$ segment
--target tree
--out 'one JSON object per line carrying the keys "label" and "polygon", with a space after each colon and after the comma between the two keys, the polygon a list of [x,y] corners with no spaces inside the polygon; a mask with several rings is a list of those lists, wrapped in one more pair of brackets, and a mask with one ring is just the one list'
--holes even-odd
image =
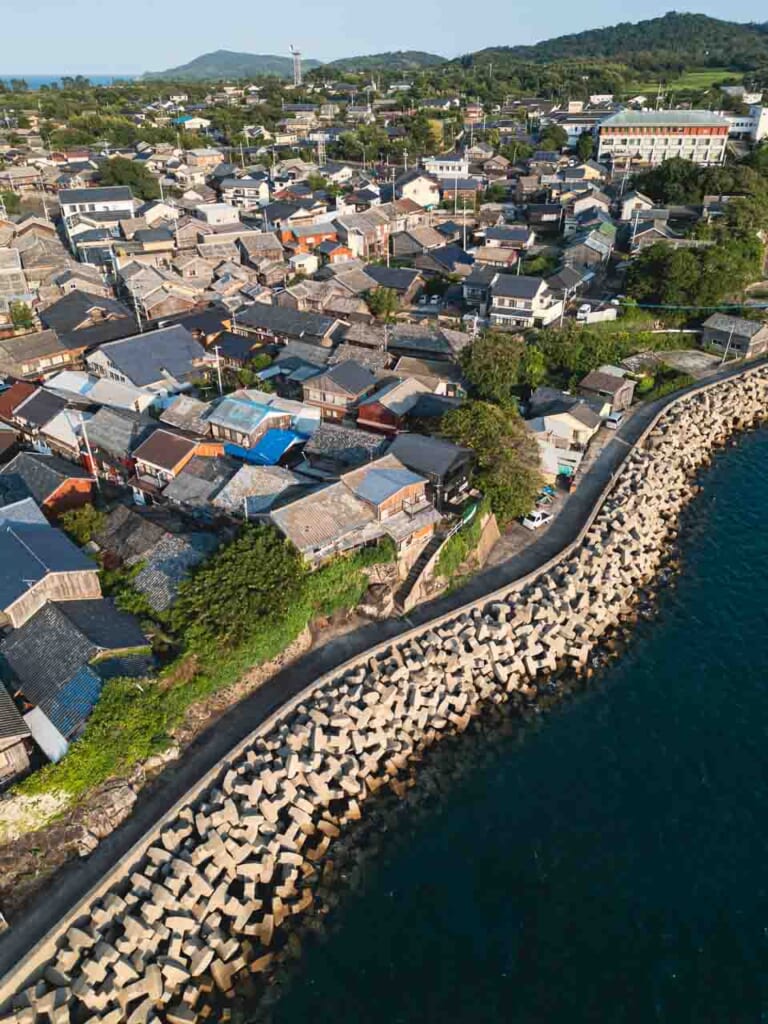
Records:
{"label": "tree", "polygon": [[21,301],[13,301],[9,303],[9,311],[13,327],[30,330],[35,326],[34,317],[32,311],[28,305]]}
{"label": "tree", "polygon": [[538,145],[541,150],[552,151],[559,151],[568,145],[568,136],[566,131],[558,125],[552,124],[545,127],[539,139]]}
{"label": "tree", "polygon": [[205,650],[237,646],[286,614],[301,595],[304,571],[298,552],[284,540],[274,527],[262,525],[246,525],[238,538],[222,548],[181,584],[177,600],[172,609],[170,619],[172,628],[190,649]]}
{"label": "tree", "polygon": [[19,213],[21,208],[21,202],[18,194],[8,190],[0,190],[0,200],[5,207],[6,213],[10,215]]}
{"label": "tree", "polygon": [[89,503],[78,508],[70,510],[62,514],[59,519],[59,524],[67,535],[78,545],[82,547],[90,542],[93,538],[104,526],[106,522],[106,514]]}
{"label": "tree", "polygon": [[14,93],[27,92],[28,90],[28,84],[26,80],[22,78],[12,79],[10,80],[11,89]]}
{"label": "tree", "polygon": [[519,372],[521,381],[533,390],[542,384],[547,375],[547,365],[543,352],[535,345],[527,343],[520,364]]}
{"label": "tree", "polygon": [[487,331],[478,336],[463,350],[461,358],[462,367],[475,395],[481,400],[497,403],[504,406],[516,406],[520,380],[520,365],[525,349],[525,343],[521,335],[494,331]]}
{"label": "tree", "polygon": [[469,401],[457,409],[451,411],[442,419],[442,432],[450,439],[473,450],[476,460],[475,482],[488,499],[500,525],[504,525],[513,519],[526,514],[534,507],[536,497],[542,483],[539,471],[538,447],[517,411],[511,408],[502,408],[483,401]]}
{"label": "tree", "polygon": [[99,165],[102,185],[121,185],[128,186],[134,195],[145,200],[159,199],[160,193],[158,179],[142,164],[119,156],[105,161]]}
{"label": "tree", "polygon": [[378,319],[388,322],[392,321],[399,308],[399,298],[398,294],[394,289],[380,287],[366,293],[366,301],[371,312]]}
{"label": "tree", "polygon": [[577,140],[576,149],[577,154],[580,160],[585,161],[591,159],[594,147],[594,140],[592,134],[587,131],[583,131]]}

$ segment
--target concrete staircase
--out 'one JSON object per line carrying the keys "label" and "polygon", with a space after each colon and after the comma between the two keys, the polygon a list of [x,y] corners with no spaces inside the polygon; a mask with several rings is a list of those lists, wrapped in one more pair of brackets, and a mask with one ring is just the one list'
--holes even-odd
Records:
{"label": "concrete staircase", "polygon": [[445,540],[445,536],[441,534],[435,534],[422,551],[395,595],[395,606],[400,613],[404,613],[407,600],[429,561]]}

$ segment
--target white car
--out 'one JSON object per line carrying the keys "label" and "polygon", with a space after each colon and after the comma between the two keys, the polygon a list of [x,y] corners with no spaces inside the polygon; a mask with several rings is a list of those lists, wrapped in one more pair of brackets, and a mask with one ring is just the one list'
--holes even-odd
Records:
{"label": "white car", "polygon": [[547,525],[553,519],[552,514],[540,509],[536,509],[530,513],[521,520],[522,525],[529,530],[534,531]]}
{"label": "white car", "polygon": [[619,428],[624,418],[624,412],[618,411],[610,414],[605,421],[605,425],[607,429],[615,430]]}
{"label": "white car", "polygon": [[590,304],[584,302],[578,309],[576,315],[576,321],[586,321],[588,316],[592,312],[592,308]]}

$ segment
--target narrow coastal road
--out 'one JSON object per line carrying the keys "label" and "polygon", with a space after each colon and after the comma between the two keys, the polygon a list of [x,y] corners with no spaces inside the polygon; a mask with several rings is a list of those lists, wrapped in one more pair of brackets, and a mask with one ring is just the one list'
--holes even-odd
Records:
{"label": "narrow coastal road", "polygon": [[[681,393],[639,408],[608,443],[588,471],[550,528],[514,557],[473,577],[467,584],[448,595],[414,609],[407,618],[368,624],[306,654],[263,684],[257,691],[223,715],[187,749],[181,759],[166,769],[157,784],[139,796],[132,815],[87,858],[67,865],[56,875],[40,898],[0,938],[0,977],[21,961],[25,954],[99,881],[164,814],[238,743],[309,682],[365,650],[509,584],[541,566],[576,538],[605,486],[656,413]],[[714,374],[687,389],[692,391],[715,380],[738,374],[745,368],[741,365]]]}

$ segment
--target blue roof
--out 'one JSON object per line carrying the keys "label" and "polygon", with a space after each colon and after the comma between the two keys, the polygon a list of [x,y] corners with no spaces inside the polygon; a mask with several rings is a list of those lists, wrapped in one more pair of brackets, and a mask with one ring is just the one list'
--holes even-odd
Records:
{"label": "blue roof", "polygon": [[230,443],[225,444],[224,449],[226,454],[242,459],[250,463],[261,465],[276,465],[280,459],[291,446],[305,440],[301,434],[288,430],[273,429],[266,432],[256,445],[249,449]]}
{"label": "blue roof", "polygon": [[102,686],[102,679],[86,664],[74,676],[65,683],[51,699],[41,702],[41,708],[52,723],[65,738],[69,739],[81,729],[98,701]]}
{"label": "blue roof", "polygon": [[402,489],[411,485],[423,483],[424,478],[406,469],[385,468],[379,469],[373,468],[354,489],[357,496],[374,504],[378,505]]}
{"label": "blue roof", "polygon": [[5,523],[0,528],[0,564],[4,567],[0,577],[0,608],[5,609],[25,593],[32,586],[41,580],[50,572],[63,572],[95,570],[96,564],[81,552],[62,532],[49,526],[35,523]]}
{"label": "blue roof", "polygon": [[207,417],[208,422],[245,433],[250,433],[259,426],[267,414],[271,413],[269,406],[244,399],[229,397],[223,399]]}

